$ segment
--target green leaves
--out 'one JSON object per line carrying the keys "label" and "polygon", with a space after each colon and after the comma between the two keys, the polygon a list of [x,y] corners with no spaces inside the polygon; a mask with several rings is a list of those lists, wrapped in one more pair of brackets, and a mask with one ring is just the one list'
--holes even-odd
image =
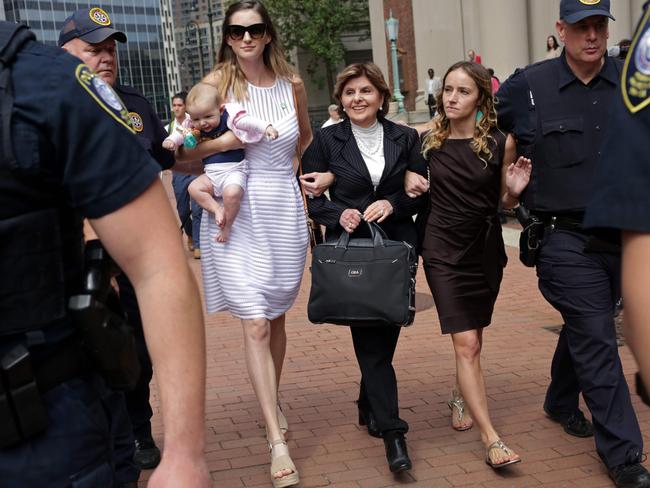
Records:
{"label": "green leaves", "polygon": [[311,52],[312,58],[307,68],[312,80],[322,87],[325,80],[314,77],[319,65],[324,64],[328,82],[330,86],[336,68],[345,61],[345,51],[341,35],[348,34],[358,35],[360,40],[367,38],[369,34],[368,5],[366,0],[265,0],[265,4],[273,20],[286,51],[297,47]]}

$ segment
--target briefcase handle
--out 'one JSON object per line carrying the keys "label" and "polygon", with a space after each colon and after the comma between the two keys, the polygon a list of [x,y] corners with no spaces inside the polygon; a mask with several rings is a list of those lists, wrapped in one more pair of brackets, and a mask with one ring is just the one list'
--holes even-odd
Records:
{"label": "briefcase handle", "polygon": [[[373,247],[384,247],[384,239],[389,239],[384,231],[379,225],[374,222],[364,222],[368,225],[373,243]],[[350,240],[350,236],[347,232],[343,231],[336,244],[335,248],[347,248]]]}

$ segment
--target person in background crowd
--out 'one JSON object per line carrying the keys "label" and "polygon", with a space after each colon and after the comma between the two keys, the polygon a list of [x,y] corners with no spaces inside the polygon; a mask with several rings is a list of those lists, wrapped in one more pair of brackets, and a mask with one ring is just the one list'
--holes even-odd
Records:
{"label": "person in background crowd", "polygon": [[[202,208],[198,205],[194,199],[190,198],[188,191],[189,186],[196,176],[178,172],[172,172],[172,185],[176,201],[176,207],[182,229],[187,237],[187,242],[188,250],[193,253],[195,259],[200,258],[200,227]],[[186,117],[185,103],[186,93],[182,92],[175,94],[172,98],[172,110],[174,117],[165,128],[168,134],[172,134],[176,127],[181,127]]]}
{"label": "person in background crowd", "polygon": [[[244,0],[232,3],[225,13],[217,67],[202,81],[215,85],[226,100],[239,103],[252,115],[265,120],[277,129],[279,138],[245,145],[245,155],[249,165],[247,189],[242,199],[240,212],[233,226],[227,243],[216,243],[214,238],[219,229],[212,214],[204,212],[201,231],[203,246],[202,272],[208,313],[226,310],[242,320],[246,359],[250,378],[264,417],[271,456],[271,479],[275,488],[296,485],[299,481],[298,471],[290,456],[284,436],[288,428],[287,420],[278,404],[278,391],[286,347],[285,314],[294,302],[300,287],[308,245],[308,237],[303,202],[292,165],[297,147],[306,148],[312,138],[304,84],[287,63],[275,27],[264,5],[257,0]],[[234,135],[227,133],[213,140],[201,143],[195,150],[184,148],[178,151],[178,158],[192,160],[240,146]],[[207,176],[200,176],[192,186],[199,191],[213,188]]]}
{"label": "person in background crowd", "polygon": [[623,39],[622,39],[617,43],[616,48],[618,48],[618,57],[623,60],[625,60],[629,51],[632,41],[629,39],[625,38]]}
{"label": "person in background crowd", "polygon": [[[114,29],[108,12],[96,7],[78,10],[64,21],[59,36],[58,45],[71,54],[82,60],[104,81],[113,88],[124,102],[139,143],[158,162],[162,169],[171,168],[174,164],[173,154],[163,149],[162,144],[167,134],[155,112],[145,97],[134,88],[121,85],[117,82],[118,70],[116,52],[116,40],[123,43],[127,41],[124,33]],[[127,407],[135,438],[135,448],[134,461],[142,469],[153,469],[160,461],[160,452],[152,437],[150,420],[153,414],[149,401],[150,393],[149,386],[153,373],[151,362],[147,349],[142,326],[142,321],[135,290],[127,275],[121,273],[117,278],[120,300],[130,325],[134,328],[141,370],[141,376],[134,390],[125,394]]]}
{"label": "person in background crowd", "polygon": [[491,94],[494,96],[498,90],[500,85],[500,80],[495,76],[495,72],[492,68],[488,68],[488,72],[490,76],[491,86]]}
{"label": "person in background crowd", "polygon": [[468,61],[473,62],[480,64],[482,63],[481,56],[477,54],[476,53],[473,49],[470,49],[467,53]]}
{"label": "person in background crowd", "polygon": [[[622,233],[623,254],[622,259],[622,288],[625,299],[625,318],[624,322],[626,342],[632,351],[637,361],[646,392],[650,383],[650,309],[650,222],[648,192],[650,185],[650,171],[647,140],[650,133],[650,91],[640,92],[632,81],[650,67],[650,2],[646,2],[633,41],[626,40],[629,51],[628,63],[624,70],[620,88],[621,96],[614,97],[609,129],[606,135],[593,193],[585,218],[585,226],[598,229],[620,229]],[[614,232],[611,238],[615,241],[619,233]],[[644,402],[648,404],[649,400],[646,393]]]}
{"label": "person in background crowd", "polygon": [[[469,430],[476,420],[486,451],[486,462],[495,469],[520,462],[521,458],[501,440],[489,417],[486,390],[480,360],[484,327],[490,325],[494,306],[507,260],[498,215],[499,204],[509,209],[517,204],[519,196],[528,183],[531,170],[531,161],[523,157],[517,159],[515,142],[512,136],[507,137],[498,129],[489,73],[483,66],[476,63],[461,61],[449,68],[443,80],[443,89],[438,98],[439,111],[433,122],[433,129],[423,136],[423,154],[428,158],[430,175],[430,206],[422,244],[422,254],[425,272],[436,306],[443,334],[450,334],[455,353],[457,385],[448,404],[452,414],[452,427],[459,431]],[[419,175],[408,173],[405,184],[407,194],[419,194],[426,190],[427,181]]]}
{"label": "person in background crowd", "polygon": [[[643,465],[643,441],[619,358],[614,321],[615,304],[620,294],[620,252],[583,227],[584,210],[595,191],[594,170],[604,148],[604,137],[612,103],[616,96],[622,68],[620,60],[606,56],[609,19],[613,19],[609,0],[594,2],[560,0],[560,18],[556,24],[559,37],[565,46],[560,57],[535,64],[516,72],[501,87],[496,97],[499,127],[515,136],[519,150],[534,161],[531,180],[523,195],[523,204],[544,223],[545,227],[536,262],[540,290],[548,302],[561,313],[564,321],[551,367],[551,380],[543,407],[550,418],[562,424],[567,433],[580,437],[595,435],[596,449],[617,487],[650,487],[650,476]],[[593,419],[593,427],[578,408],[581,391]]]}
{"label": "person in background crowd", "polygon": [[[345,117],[344,122],[319,131],[303,157],[303,168],[306,173],[300,180],[306,183],[312,173],[334,174],[337,183],[329,188],[329,198],[321,195],[308,200],[309,214],[318,223],[326,226],[326,240],[337,239],[344,231],[355,237],[368,237],[370,232],[364,222],[378,222],[389,238],[416,244],[417,235],[412,216],[421,207],[422,199],[408,198],[403,189],[404,175],[407,167],[426,175],[425,163],[420,153],[420,144],[417,132],[405,126],[395,124],[385,118],[391,94],[379,68],[371,62],[351,64],[342,70],[337,77],[334,94]],[[370,435],[383,438],[389,467],[392,473],[411,469],[411,461],[408,455],[404,433],[408,432],[408,424],[399,416],[397,382],[392,362],[401,327],[378,325],[374,327],[350,327],[355,352],[361,371],[361,377],[358,401],[359,423],[366,426]],[[314,188],[305,185],[306,192],[314,192]]]}
{"label": "person in background crowd", "polygon": [[426,81],[426,88],[427,106],[428,104],[430,118],[433,118],[436,112],[436,99],[442,88],[442,82],[440,77],[435,76],[434,68],[428,68],[428,77]]}
{"label": "person in background crowd", "polygon": [[[85,56],[97,71],[60,49],[35,42],[26,27],[0,21],[0,51],[9,81],[0,88],[4,108],[9,100],[10,140],[3,140],[0,167],[0,262],[2,267],[0,338],[2,405],[0,437],[0,484],[9,487],[33,488],[45,486],[135,487],[135,479],[123,479],[115,449],[115,422],[121,413],[115,410],[114,395],[92,365],[88,350],[76,336],[79,332],[67,307],[68,299],[82,288],[84,271],[82,217],[87,217],[110,255],[132,281],[141,301],[148,344],[156,367],[165,434],[165,453],[159,467],[149,479],[149,487],[210,486],[203,450],[205,446],[205,337],[197,286],[178,243],[176,225],[158,175],[160,167],[137,141],[126,109],[109,84],[113,71]],[[125,36],[112,28],[107,13],[96,7],[72,16],[65,24],[70,43],[83,42],[81,36],[102,46],[88,44],[84,49],[102,58],[114,49],[114,38]],[[15,58],[2,48],[10,38],[18,53]],[[9,439],[13,428],[19,429],[14,439]],[[86,326],[103,327],[100,321]]]}
{"label": "person in background crowd", "polygon": [[338,107],[335,103],[328,106],[328,112],[329,116],[328,120],[324,122],[321,128],[324,128],[337,123],[341,122],[342,120],[338,112]]}
{"label": "person in background crowd", "polygon": [[557,57],[562,53],[562,48],[560,47],[556,37],[553,35],[548,35],[546,43],[546,50],[545,59],[552,59]]}

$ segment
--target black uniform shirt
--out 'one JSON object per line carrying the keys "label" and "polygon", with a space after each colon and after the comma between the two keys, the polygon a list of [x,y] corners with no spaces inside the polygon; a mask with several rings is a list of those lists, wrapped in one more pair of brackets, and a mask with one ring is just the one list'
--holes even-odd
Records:
{"label": "black uniform shirt", "polygon": [[[605,130],[607,126],[611,102],[618,84],[619,61],[607,56],[599,73],[587,84],[582,83],[569,68],[564,50],[559,58],[543,61],[517,71],[502,84],[496,95],[499,128],[516,136],[519,152],[533,159],[533,171],[528,191],[538,192],[537,205],[532,205],[543,210],[570,211],[584,210],[592,190],[594,168],[601,154]],[[526,74],[534,78],[539,86],[532,91]],[[540,182],[539,171],[544,171],[545,182]],[[548,193],[554,193],[550,199]]]}
{"label": "black uniform shirt", "polygon": [[113,87],[124,103],[129,112],[129,116],[139,141],[141,144],[159,164],[164,169],[169,169],[175,164],[174,152],[166,150],[162,147],[162,143],[168,135],[163,125],[147,99],[142,94],[132,87],[118,84]]}
{"label": "black uniform shirt", "polygon": [[[142,148],[129,124],[128,112],[111,88],[78,59],[58,48],[30,41],[22,49],[11,66],[11,77],[14,93],[11,130],[15,162],[5,169],[0,182],[0,222],[23,222],[20,234],[8,236],[20,244],[4,250],[15,257],[2,272],[15,281],[8,283],[12,294],[19,303],[26,302],[28,309],[21,307],[21,321],[32,330],[34,324],[51,324],[44,328],[41,343],[52,343],[58,341],[72,330],[65,313],[65,298],[81,285],[82,249],[81,217],[100,218],[121,208],[143,193],[157,178],[160,167]],[[36,306],[31,291],[50,287],[54,286]],[[21,258],[21,248],[31,256],[51,256],[35,264]],[[11,311],[14,302],[3,302]],[[5,322],[10,331],[19,330]],[[10,345],[0,340],[0,347]]]}
{"label": "black uniform shirt", "polygon": [[645,12],[635,34],[623,71],[621,89],[613,101],[612,113],[601,160],[598,166],[594,191],[585,219],[585,225],[589,227],[603,227],[650,233],[650,1],[644,5]]}
{"label": "black uniform shirt", "polygon": [[18,56],[12,67],[12,78],[15,94],[12,128],[14,150],[19,168],[25,171],[41,171],[56,188],[61,188],[67,205],[89,218],[101,217],[120,208],[143,192],[155,179],[160,168],[141,147],[128,124],[128,118],[123,106],[112,90],[84,64],[61,49],[31,42]]}

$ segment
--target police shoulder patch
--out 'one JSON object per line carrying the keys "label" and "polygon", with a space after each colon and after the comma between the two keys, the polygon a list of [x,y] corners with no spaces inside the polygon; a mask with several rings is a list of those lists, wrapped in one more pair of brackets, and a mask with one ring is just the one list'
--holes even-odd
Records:
{"label": "police shoulder patch", "polygon": [[129,112],[129,116],[133,129],[138,133],[142,132],[144,129],[144,123],[142,117],[136,112]]}
{"label": "police shoulder patch", "polygon": [[636,31],[627,57],[622,72],[621,87],[623,99],[626,106],[630,112],[635,113],[650,105],[650,4],[647,5],[646,11]]}
{"label": "police shoulder patch", "polygon": [[75,73],[77,80],[81,85],[97,104],[116,120],[130,131],[134,132],[129,114],[122,101],[110,85],[107,83],[85,64],[82,63],[77,66]]}

